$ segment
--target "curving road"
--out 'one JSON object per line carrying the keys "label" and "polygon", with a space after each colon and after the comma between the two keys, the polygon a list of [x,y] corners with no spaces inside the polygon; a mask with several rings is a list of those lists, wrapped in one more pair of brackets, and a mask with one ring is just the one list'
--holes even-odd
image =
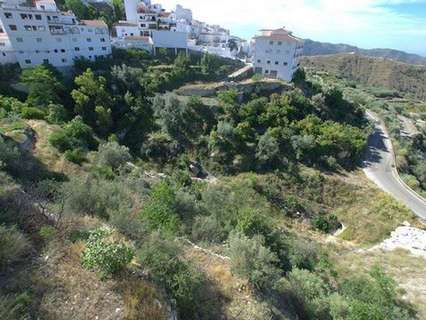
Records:
{"label": "curving road", "polygon": [[381,189],[390,194],[396,199],[407,206],[419,217],[426,220],[426,201],[406,185],[400,178],[395,165],[395,158],[391,141],[387,132],[386,128],[383,123],[374,113],[367,111],[366,115],[375,125],[374,133],[369,138],[365,159],[363,165],[363,169],[368,178],[378,185]]}

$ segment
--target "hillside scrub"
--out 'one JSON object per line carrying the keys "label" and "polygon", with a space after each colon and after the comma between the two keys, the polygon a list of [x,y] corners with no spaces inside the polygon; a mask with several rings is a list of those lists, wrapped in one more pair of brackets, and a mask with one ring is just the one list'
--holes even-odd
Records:
{"label": "hillside scrub", "polygon": [[[10,126],[46,125],[46,121],[22,120],[22,109],[30,107],[44,113],[46,120],[56,124],[46,137],[39,135],[37,140],[48,140],[53,154],[61,159],[58,171],[67,173],[60,178],[41,176],[20,188],[15,165],[17,157],[36,155],[38,146],[25,152],[15,143],[2,135],[0,141],[2,168],[7,185],[16,184],[16,193],[7,188],[0,195],[0,203],[11,210],[0,216],[1,229],[21,247],[7,261],[23,260],[23,272],[10,278],[18,281],[24,272],[35,279],[23,286],[34,293],[28,312],[32,318],[76,314],[76,318],[84,318],[86,310],[106,312],[134,319],[157,317],[176,312],[178,319],[216,319],[236,314],[236,318],[264,318],[273,314],[282,319],[360,319],[372,310],[378,319],[410,319],[409,306],[400,304],[396,284],[381,271],[344,277],[336,272],[330,249],[323,244],[324,233],[333,233],[341,220],[348,227],[343,236],[355,243],[370,243],[380,240],[407,213],[386,198],[380,203],[377,191],[366,186],[347,182],[343,176],[356,168],[366,142],[368,131],[361,105],[346,99],[341,90],[316,86],[301,76],[293,87],[282,93],[247,95],[233,90],[220,93],[209,104],[197,97],[185,99],[167,91],[193,80],[220,79],[230,69],[237,67],[237,63],[211,56],[171,56],[163,50],[154,58],[139,50],[114,50],[113,58],[94,61],[77,60],[73,79],[64,80],[47,65],[28,72],[21,79],[46,78],[55,89],[42,94],[35,89],[24,99],[1,97],[0,102],[2,121]],[[25,290],[19,286],[0,288],[0,301],[10,313],[21,312],[17,299]],[[25,259],[25,239],[34,245],[35,253],[43,259]],[[226,293],[222,286],[234,286],[237,297]],[[77,163],[72,171],[63,170],[70,160]],[[375,299],[359,289],[362,285],[375,294]],[[67,6],[78,8],[78,3],[68,1]],[[9,219],[13,215],[28,226]],[[252,308],[245,308],[247,301],[254,301]],[[31,220],[23,213],[31,209]],[[367,205],[362,211],[357,202]],[[373,212],[381,204],[385,209]],[[10,226],[19,223],[19,229]],[[222,279],[232,282],[224,285]]]}

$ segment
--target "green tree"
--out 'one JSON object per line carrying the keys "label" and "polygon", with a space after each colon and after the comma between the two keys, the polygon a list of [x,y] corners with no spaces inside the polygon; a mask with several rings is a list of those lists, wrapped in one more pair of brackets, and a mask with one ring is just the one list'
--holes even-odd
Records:
{"label": "green tree", "polygon": [[89,11],[86,5],[80,0],[65,0],[65,5],[67,9],[72,11],[79,19],[87,19],[91,18],[89,15]]}
{"label": "green tree", "polygon": [[109,132],[111,124],[111,118],[112,98],[108,93],[106,85],[107,85],[106,79],[102,76],[96,77],[91,69],[89,68],[80,76],[76,77],[74,81],[77,87],[76,89],[72,90],[71,95],[75,102],[75,112],[82,117],[83,121],[93,127],[100,133],[105,135]]}
{"label": "green tree", "polygon": [[33,106],[46,108],[51,103],[61,103],[61,97],[64,92],[64,87],[50,68],[45,65],[40,65],[30,69],[24,70],[21,76],[21,81],[28,86],[28,95],[27,102]]}

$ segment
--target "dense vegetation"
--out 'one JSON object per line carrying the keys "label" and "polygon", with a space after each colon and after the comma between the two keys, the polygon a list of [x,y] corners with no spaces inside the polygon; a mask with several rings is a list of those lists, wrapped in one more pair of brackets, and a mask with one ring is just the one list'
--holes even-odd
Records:
{"label": "dense vegetation", "polygon": [[[72,265],[81,278],[93,280],[94,272],[105,282],[114,282],[117,291],[131,297],[124,306],[128,319],[159,319],[167,317],[167,308],[159,309],[158,300],[176,311],[179,319],[217,319],[224,315],[226,302],[217,284],[191,255],[199,249],[229,265],[231,276],[243,280],[258,308],[247,316],[244,302],[229,313],[235,318],[285,319],[411,319],[414,313],[399,299],[396,283],[378,267],[368,273],[342,277],[337,273],[327,248],[285,226],[285,222],[309,221],[313,228],[329,234],[341,226],[337,217],[328,211],[337,200],[326,193],[327,182],[317,169],[335,171],[355,168],[363,150],[368,132],[360,105],[344,99],[342,92],[336,88],[324,89],[305,80],[303,72],[298,73],[292,88],[280,93],[251,95],[232,90],[219,93],[214,104],[207,104],[198,97],[186,98],[167,92],[189,81],[221,79],[238,64],[210,56],[170,58],[164,51],[160,57],[153,58],[140,51],[114,51],[114,59],[95,62],[78,61],[73,78],[65,79],[49,66],[40,66],[22,73],[19,80],[29,88],[25,99],[5,95],[0,98],[1,135],[0,140],[0,236],[0,268],[10,275],[12,262],[42,255],[34,264],[54,266],[59,274],[64,263]],[[42,317],[44,312],[54,312],[56,297],[49,296],[48,280],[41,282],[42,275],[52,275],[51,268],[22,267],[33,282],[8,281],[0,293],[0,315],[10,319]],[[74,164],[71,172],[51,172],[30,148],[12,138],[10,132],[30,131],[33,124],[42,123],[51,129],[47,146]]]}

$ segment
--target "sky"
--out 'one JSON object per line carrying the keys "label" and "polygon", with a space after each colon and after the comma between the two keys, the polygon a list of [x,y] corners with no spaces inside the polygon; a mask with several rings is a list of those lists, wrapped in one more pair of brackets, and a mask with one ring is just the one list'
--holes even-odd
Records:
{"label": "sky", "polygon": [[193,10],[193,18],[213,24],[218,24],[230,29],[232,34],[249,39],[261,28],[278,28],[284,26],[300,37],[320,41],[336,43],[345,43],[358,46],[362,48],[391,48],[419,54],[426,56],[426,0],[263,0],[259,1],[247,0],[158,0],[167,10],[173,9],[177,3]]}

